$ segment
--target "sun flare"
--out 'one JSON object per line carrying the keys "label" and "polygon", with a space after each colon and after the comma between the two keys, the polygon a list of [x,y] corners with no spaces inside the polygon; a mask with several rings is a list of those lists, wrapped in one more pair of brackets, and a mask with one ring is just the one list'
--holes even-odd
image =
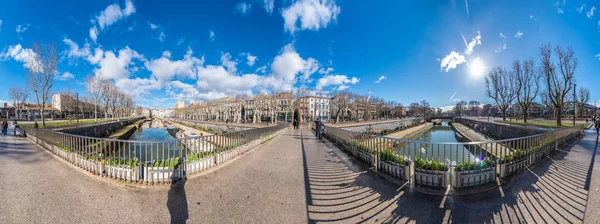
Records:
{"label": "sun flare", "polygon": [[470,62],[469,65],[469,71],[471,76],[475,78],[478,78],[483,76],[486,70],[486,68],[482,60],[478,57]]}

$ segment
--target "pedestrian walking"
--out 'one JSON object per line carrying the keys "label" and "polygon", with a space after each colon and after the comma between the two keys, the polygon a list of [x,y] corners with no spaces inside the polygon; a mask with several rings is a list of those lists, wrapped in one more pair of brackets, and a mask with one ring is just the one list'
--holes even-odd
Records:
{"label": "pedestrian walking", "polygon": [[13,130],[13,136],[17,136],[16,135],[17,122],[15,119],[12,124]]}
{"label": "pedestrian walking", "polygon": [[4,120],[1,125],[2,134],[6,136],[7,135],[8,123],[6,120]]}
{"label": "pedestrian walking", "polygon": [[36,120],[34,123],[34,128],[37,129],[39,128],[39,126]]}

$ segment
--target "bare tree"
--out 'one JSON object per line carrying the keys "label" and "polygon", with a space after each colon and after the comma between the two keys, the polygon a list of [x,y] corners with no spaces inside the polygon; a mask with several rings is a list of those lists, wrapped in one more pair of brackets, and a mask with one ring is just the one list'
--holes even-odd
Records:
{"label": "bare tree", "polygon": [[332,111],[335,117],[335,123],[339,123],[340,112],[343,119],[344,115],[344,111],[345,113],[347,110],[348,105],[350,102],[350,94],[345,91],[341,91],[343,92],[339,92],[334,95],[331,101],[331,104],[335,106],[334,111]]}
{"label": "bare tree", "polygon": [[578,95],[577,104],[579,112],[580,118],[583,118],[583,113],[585,106],[589,100],[590,91],[586,88],[580,88],[579,91]]}
{"label": "bare tree", "polygon": [[498,107],[502,112],[503,120],[506,120],[506,111],[511,104],[515,97],[514,85],[511,81],[510,73],[505,69],[501,67],[493,68],[485,78],[486,86],[486,92],[489,97],[495,100]]}
{"label": "bare tree", "polygon": [[21,107],[21,104],[25,102],[28,96],[28,93],[24,90],[19,87],[12,87],[10,90],[10,95],[12,99],[14,104],[16,120],[17,118],[18,120],[19,116],[18,112]]}
{"label": "bare tree", "polygon": [[523,111],[524,123],[527,123],[527,119],[529,110],[533,101],[537,96],[539,89],[539,75],[535,71],[533,59],[529,59],[522,62],[516,59],[513,63],[513,72],[515,80],[515,91],[517,103],[518,103]]}
{"label": "bare tree", "polygon": [[27,61],[28,77],[28,83],[31,90],[33,91],[36,98],[36,102],[40,108],[40,113],[42,120],[42,125],[45,126],[45,118],[44,114],[46,107],[46,102],[48,101],[50,90],[53,86],[53,82],[56,76],[57,70],[57,58],[55,44],[46,44],[34,42],[33,51],[28,57]]}
{"label": "bare tree", "polygon": [[558,58],[558,67],[552,59],[552,53],[551,44],[546,45],[542,45],[540,49],[541,53],[541,67],[539,71],[545,80],[549,98],[551,103],[556,109],[556,121],[557,125],[561,126],[561,118],[563,111],[565,109],[565,98],[573,86],[575,81],[574,76],[574,72],[577,66],[578,61],[572,48],[570,47],[565,49],[558,45],[553,49]]}
{"label": "bare tree", "polygon": [[92,99],[94,106],[94,118],[97,122],[98,113],[97,115],[97,107],[100,103],[102,99],[104,96],[103,86],[105,82],[101,76],[88,76],[86,79],[86,86],[88,91],[92,97]]}

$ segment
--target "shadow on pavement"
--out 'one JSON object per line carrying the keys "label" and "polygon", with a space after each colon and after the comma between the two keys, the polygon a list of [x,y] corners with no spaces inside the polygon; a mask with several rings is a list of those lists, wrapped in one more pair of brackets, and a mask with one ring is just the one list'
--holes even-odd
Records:
{"label": "shadow on pavement", "polygon": [[[405,223],[409,222],[424,223],[532,223],[536,222],[557,223],[582,223],[585,215],[588,191],[584,189],[588,185],[591,169],[590,158],[581,144],[598,144],[588,139],[578,139],[564,146],[534,166],[512,177],[509,183],[497,189],[475,195],[446,197],[423,194],[407,188],[398,188],[368,171],[369,167],[355,159],[346,157],[344,153],[329,144],[314,149],[304,145],[316,140],[313,135],[302,136],[308,223],[320,222],[373,223]],[[321,151],[320,157],[315,155],[315,151]]]}
{"label": "shadow on pavement", "polygon": [[[170,190],[168,192],[167,208],[168,208],[171,218],[171,223],[174,224],[186,223],[189,217],[189,213],[186,193],[185,190],[185,184],[188,180],[186,178],[171,182]],[[173,176],[177,175],[176,174],[176,169],[173,170]]]}

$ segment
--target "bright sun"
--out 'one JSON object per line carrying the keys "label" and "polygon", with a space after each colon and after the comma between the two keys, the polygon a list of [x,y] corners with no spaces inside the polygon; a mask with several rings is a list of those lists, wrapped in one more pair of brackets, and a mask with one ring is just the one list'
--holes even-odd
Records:
{"label": "bright sun", "polygon": [[481,77],[484,75],[486,68],[482,60],[478,57],[470,62],[469,65],[469,70],[472,77],[477,78]]}

